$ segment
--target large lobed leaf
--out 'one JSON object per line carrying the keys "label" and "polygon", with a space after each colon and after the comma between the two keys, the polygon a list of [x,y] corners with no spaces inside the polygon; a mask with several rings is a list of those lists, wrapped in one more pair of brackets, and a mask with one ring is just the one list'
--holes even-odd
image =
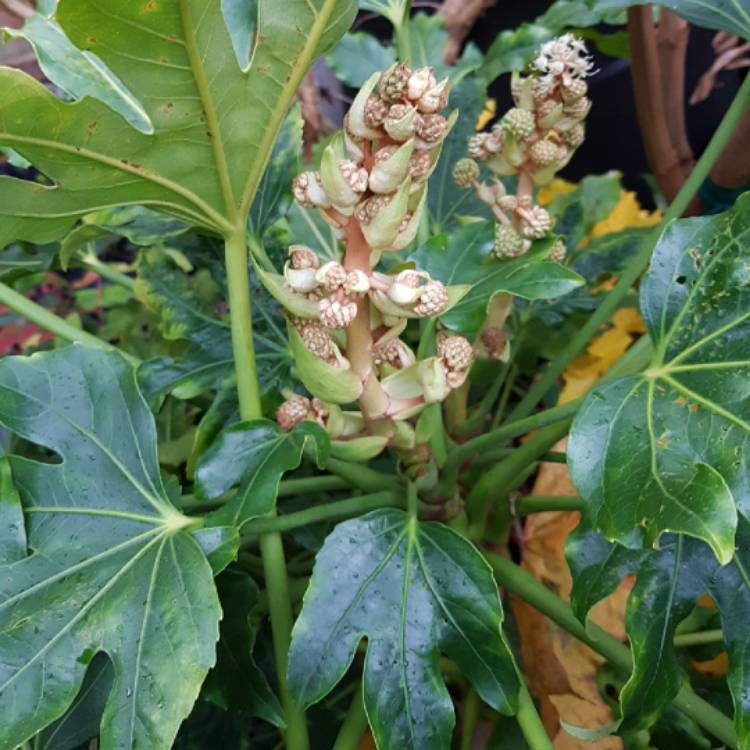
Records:
{"label": "large lobed leaf", "polygon": [[542,243],[520,258],[512,260],[497,260],[492,251],[494,244],[494,223],[476,220],[446,235],[438,235],[417,250],[411,257],[418,269],[427,271],[432,277],[441,279],[445,284],[468,284],[470,288],[466,295],[446,313],[441,316],[441,322],[452,330],[470,334],[478,331],[485,319],[489,303],[496,294],[507,293],[527,299],[546,299],[564,295],[584,283],[583,278],[563,265],[545,259],[549,248]]}
{"label": "large lobed leaf", "polygon": [[289,686],[299,702],[307,706],[322,699],[343,676],[354,659],[360,639],[367,637],[367,654],[364,665],[363,692],[366,711],[378,747],[382,750],[448,750],[454,721],[452,702],[440,675],[437,658],[441,652],[453,660],[472,683],[484,701],[506,715],[515,711],[519,685],[510,652],[501,633],[502,613],[495,582],[485,561],[470,543],[443,525],[413,521],[402,511],[383,510],[338,525],[319,552],[301,613],[295,625],[289,659]]}
{"label": "large lobed leaf", "polygon": [[637,574],[637,580],[628,601],[626,616],[626,630],[633,654],[633,672],[620,695],[623,717],[620,731],[635,731],[652,726],[680,690],[684,676],[679,658],[672,643],[677,626],[692,610],[701,594],[708,593],[718,606],[729,659],[728,683],[735,707],[735,723],[740,747],[747,747],[750,740],[750,635],[747,624],[750,613],[750,524],[742,518],[737,529],[737,553],[730,563],[722,567],[705,544],[676,534],[664,537],[660,550],[630,550],[617,544],[609,543],[584,523],[568,538],[566,554],[574,579],[571,602],[576,615],[583,621],[591,607],[612,592],[625,574]]}
{"label": "large lobed leaf", "polygon": [[309,63],[345,31],[357,10],[353,0],[261,0],[258,9],[258,35],[248,72],[241,71],[219,2],[212,0],[150,0],[144,3],[123,3],[118,0],[63,0],[56,19],[75,45],[97,55],[140,102],[155,131],[151,136],[132,128],[118,115],[98,100],[84,99],[69,105],[60,101],[34,80],[17,70],[0,69],[0,144],[10,146],[27,158],[56,184],[50,188],[10,178],[0,178],[2,194],[0,246],[15,238],[41,241],[59,237],[83,214],[113,205],[143,204],[172,214],[225,235],[244,220],[291,98]]}
{"label": "large lobed leaf", "polygon": [[[13,552],[13,534],[2,533],[3,564],[0,568],[0,747],[16,747],[65,712],[75,697],[95,654],[105,652],[114,665],[114,677],[101,724],[102,748],[129,747],[169,748],[213,661],[220,611],[210,560],[222,567],[237,553],[237,530],[219,529],[191,531],[190,521],[173,507],[163,486],[157,461],[155,423],[137,386],[133,368],[118,354],[75,346],[54,352],[0,361],[0,423],[20,436],[58,454],[60,463],[42,463],[11,456],[12,473],[23,503],[28,540]],[[0,475],[3,520],[17,518],[4,470]]]}
{"label": "large lobed leaf", "polygon": [[640,546],[640,530],[652,544],[665,531],[680,532],[706,541],[721,562],[727,563],[734,555],[737,514],[750,515],[750,478],[746,456],[750,432],[750,275],[750,195],[743,196],[732,210],[720,215],[675,221],[666,228],[655,250],[651,266],[641,286],[641,307],[656,354],[647,371],[602,385],[589,394],[574,423],[568,453],[573,480],[585,500],[585,514],[594,528],[630,546]]}

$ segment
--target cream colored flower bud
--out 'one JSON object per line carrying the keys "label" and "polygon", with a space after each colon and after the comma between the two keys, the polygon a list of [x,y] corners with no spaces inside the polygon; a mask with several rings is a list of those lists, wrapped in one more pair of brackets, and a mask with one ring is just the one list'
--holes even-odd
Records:
{"label": "cream colored flower bud", "polygon": [[433,114],[438,112],[446,106],[448,101],[448,95],[450,88],[450,83],[447,77],[426,91],[419,99],[417,103],[417,107],[420,112],[427,114]]}
{"label": "cream colored flower bud", "polygon": [[398,369],[402,369],[409,366],[415,362],[415,356],[411,349],[400,339],[395,337],[386,341],[378,342],[373,349],[373,357],[375,365],[380,366],[386,364]]}
{"label": "cream colored flower bud", "polygon": [[350,209],[358,203],[362,194],[367,188],[369,176],[367,170],[351,160],[339,158],[333,142],[325,148],[322,156],[320,173],[322,184],[332,203],[339,211],[343,210],[351,213]]}
{"label": "cream colored flower bud", "polygon": [[341,159],[338,163],[339,170],[351,189],[355,192],[362,193],[366,191],[368,186],[368,174],[366,169],[358,166],[356,162],[346,159]]}
{"label": "cream colored flower bud", "polygon": [[425,114],[418,119],[416,125],[416,132],[419,139],[427,145],[433,145],[439,143],[446,135],[448,131],[448,122],[446,118],[438,114]]}
{"label": "cream colored flower bud", "polygon": [[330,291],[335,291],[341,288],[346,284],[347,278],[347,272],[341,264],[335,261],[329,261],[317,270],[316,275],[316,281]]}
{"label": "cream colored flower bud", "polygon": [[583,97],[569,103],[566,103],[563,109],[565,115],[579,121],[584,119],[589,113],[591,106],[591,102],[587,97]]}
{"label": "cream colored flower bud", "polygon": [[413,152],[413,142],[409,140],[399,147],[389,146],[378,150],[375,155],[375,163],[369,175],[369,188],[376,193],[391,193],[398,189],[407,176],[409,171],[410,160]]}
{"label": "cream colored flower bud", "polygon": [[364,121],[367,126],[374,129],[382,126],[385,119],[388,114],[389,108],[389,104],[380,97],[373,94],[367,100],[364,111]]}
{"label": "cream colored flower bud", "polygon": [[558,145],[553,141],[549,139],[543,139],[536,142],[532,145],[529,153],[532,160],[537,166],[546,167],[558,161],[560,156]]}
{"label": "cream colored flower bud", "polygon": [[507,134],[508,132],[517,139],[522,140],[528,137],[534,132],[536,125],[533,113],[527,110],[518,108],[512,108],[502,117],[502,125]]}
{"label": "cream colored flower bud", "polygon": [[552,217],[546,209],[537,205],[524,212],[523,217],[522,232],[525,237],[532,239],[537,239],[545,236],[551,229],[553,224]]}
{"label": "cream colored flower bud", "polygon": [[375,195],[359,204],[355,210],[355,217],[360,223],[364,225],[368,224],[389,204],[392,199],[393,195]]}
{"label": "cream colored flower bud", "polygon": [[487,148],[487,142],[491,136],[487,133],[480,133],[469,137],[467,144],[467,152],[469,157],[476,160],[483,161],[489,159],[493,153]]}
{"label": "cream colored flower bud", "polygon": [[449,299],[447,289],[440,281],[435,280],[431,280],[424,286],[419,298],[419,302],[414,308],[414,313],[421,317],[430,317],[438,315],[444,311],[448,305]]}
{"label": "cream colored flower bud", "polygon": [[430,89],[436,86],[437,81],[430,66],[414,69],[407,83],[407,97],[413,101],[417,101]]}
{"label": "cream colored flower bud", "polygon": [[567,84],[563,85],[561,92],[562,96],[564,102],[569,103],[579,99],[587,95],[588,91],[588,85],[583,79],[571,79]]}
{"label": "cream colored flower bud", "polygon": [[288,252],[289,258],[292,268],[296,270],[311,269],[316,269],[320,267],[320,262],[317,253],[311,248],[307,246],[299,244],[294,244],[289,247]]}
{"label": "cream colored flower bud", "polygon": [[330,198],[322,185],[320,172],[314,172],[310,171],[301,173],[295,177],[292,187],[295,199],[300,206],[308,208],[314,207],[323,209],[331,207],[332,203]]}
{"label": "cream colored flower bud", "polygon": [[330,362],[336,361],[336,350],[328,332],[321,322],[314,320],[300,319],[298,318],[291,321],[299,333],[305,347],[319,358],[325,361]]}
{"label": "cream colored flower bud", "polygon": [[453,179],[456,185],[461,188],[468,188],[477,180],[480,174],[480,170],[479,166],[475,160],[470,158],[465,158],[457,161],[453,168],[452,173]]}
{"label": "cream colored flower bud", "polygon": [[530,240],[525,240],[512,226],[504,224],[497,224],[495,228],[495,235],[494,254],[500,259],[516,258],[521,256],[530,248],[531,244]]}
{"label": "cream colored flower bud", "polygon": [[509,212],[514,212],[518,207],[518,198],[514,195],[504,195],[497,200],[498,206],[503,210]]}
{"label": "cream colored flower bud", "polygon": [[368,292],[370,288],[370,283],[368,275],[360,270],[354,270],[347,273],[346,280],[344,286],[345,291],[352,295],[362,296]]}
{"label": "cream colored flower bud", "polygon": [[566,248],[565,243],[561,240],[557,240],[551,247],[547,258],[551,261],[560,263],[563,262],[566,256]]}
{"label": "cream colored flower bud", "polygon": [[294,269],[288,262],[284,268],[284,278],[288,286],[294,291],[303,294],[311,293],[318,285],[316,277],[316,270],[312,268]]}
{"label": "cream colored flower bud", "polygon": [[504,148],[506,135],[501,123],[496,123],[492,128],[489,136],[486,141],[485,146],[491,154],[496,154],[501,152]]}
{"label": "cream colored flower bud", "polygon": [[561,134],[563,141],[572,148],[577,148],[582,144],[585,139],[585,127],[582,123],[578,123]]}
{"label": "cream colored flower bud", "polygon": [[276,420],[283,431],[290,431],[299,423],[309,418],[313,411],[311,401],[302,395],[294,394],[287,398],[279,407],[276,412]]}
{"label": "cream colored flower bud", "polygon": [[378,85],[378,89],[381,97],[387,102],[392,103],[398,101],[406,96],[408,86],[408,82],[412,74],[411,70],[403,63],[395,63],[381,75]]}
{"label": "cream colored flower bud", "polygon": [[415,135],[418,119],[418,114],[416,108],[412,106],[403,104],[394,104],[390,109],[388,114],[384,121],[383,126],[390,137],[397,142],[402,142],[407,141]]}
{"label": "cream colored flower bud", "polygon": [[361,87],[344,119],[344,125],[347,132],[354,138],[362,138],[371,139],[379,137],[381,133],[379,127],[383,120],[370,120],[374,113],[375,109],[378,105],[371,103],[376,100],[382,101],[383,119],[388,105],[372,93],[379,82],[380,74],[376,72]]}
{"label": "cream colored flower bud", "polygon": [[331,329],[342,329],[348,327],[356,317],[357,313],[357,304],[352,301],[339,301],[338,299],[324,298],[319,301],[318,305],[320,320],[325,327]]}
{"label": "cream colored flower bud", "polygon": [[431,155],[429,151],[424,149],[418,149],[413,152],[409,162],[408,173],[414,183],[422,181],[428,177],[432,168],[433,164]]}
{"label": "cream colored flower bud", "polygon": [[439,337],[436,343],[437,354],[446,371],[446,378],[449,385],[453,388],[460,387],[465,381],[474,359],[474,351],[470,342],[461,335],[448,335]]}
{"label": "cream colored flower bud", "polygon": [[424,287],[431,280],[428,273],[412,270],[405,270],[398,273],[395,277],[388,291],[388,297],[397,304],[402,306],[409,305],[417,301]]}

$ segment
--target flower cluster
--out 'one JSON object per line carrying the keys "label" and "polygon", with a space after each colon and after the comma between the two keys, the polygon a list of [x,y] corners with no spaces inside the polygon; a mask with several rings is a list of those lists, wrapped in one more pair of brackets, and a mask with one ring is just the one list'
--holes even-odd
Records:
{"label": "flower cluster", "polygon": [[[547,236],[553,230],[553,221],[547,210],[533,202],[533,185],[545,185],[567,164],[586,136],[584,121],[591,107],[584,78],[591,72],[592,65],[583,42],[568,33],[543,45],[528,74],[513,73],[511,89],[515,105],[489,131],[476,134],[468,141],[468,157],[457,162],[452,173],[458,187],[475,189],[481,200],[490,205],[498,221],[496,234],[495,253],[501,259],[519,257],[528,251],[533,241]],[[485,164],[496,176],[518,176],[517,193],[509,195],[501,181],[496,177],[490,185],[480,181],[480,163]],[[565,257],[564,243],[554,242],[549,258],[559,261]]]}
{"label": "flower cluster", "polygon": [[[415,428],[409,421],[430,403],[441,401],[467,378],[474,356],[472,344],[460,335],[437,334],[434,355],[419,359],[402,337],[410,319],[439,317],[466,292],[465,287],[448,287],[424,271],[409,267],[375,270],[384,253],[405,248],[415,238],[426,200],[427,180],[436,165],[442,144],[457,115],[446,117],[440,112],[447,104],[449,80],[437,81],[431,68],[412,69],[399,62],[368,80],[355,98],[345,118],[343,131],[333,138],[322,154],[319,171],[302,172],[293,182],[293,194],[300,207],[319,211],[346,247],[342,258],[323,258],[307,245],[291,245],[282,276],[258,270],[268,289],[287,310],[290,328],[304,355],[297,358],[297,372],[313,398],[289,393],[277,412],[277,421],[286,431],[304,419],[322,423],[338,446],[345,442],[349,458],[355,445],[362,446],[358,458],[366,458],[386,446],[411,449],[415,443]],[[358,410],[341,408],[354,399],[358,400]]]}

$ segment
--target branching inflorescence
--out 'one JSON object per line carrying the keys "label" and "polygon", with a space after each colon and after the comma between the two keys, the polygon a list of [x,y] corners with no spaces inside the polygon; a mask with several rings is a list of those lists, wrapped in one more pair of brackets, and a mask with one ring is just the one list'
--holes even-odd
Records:
{"label": "branching inflorescence", "polygon": [[[385,447],[413,448],[415,431],[408,421],[428,404],[441,401],[465,381],[474,356],[471,342],[460,336],[439,332],[435,343],[436,353],[420,360],[401,338],[409,319],[432,319],[446,311],[465,291],[465,287],[448,287],[422,270],[400,266],[388,273],[374,270],[383,255],[406,248],[416,238],[426,202],[427,180],[436,165],[443,141],[458,115],[442,116],[450,91],[448,79],[437,82],[431,67],[412,69],[399,62],[384,72],[373,75],[361,88],[345,118],[344,128],[324,150],[319,171],[302,172],[294,179],[293,192],[300,207],[317,209],[345,245],[344,259],[323,261],[311,247],[291,245],[283,279],[268,286],[289,312],[290,336],[298,336],[307,351],[315,355],[317,379],[297,361],[300,378],[315,398],[290,394],[277,413],[277,421],[286,430],[305,419],[314,419],[326,427],[333,438],[350,440],[367,435],[382,438],[379,442],[369,442],[369,450]],[[357,377],[359,411],[342,411],[331,396],[338,378],[350,378]],[[325,388],[315,387],[322,376]]]}
{"label": "branching inflorescence", "polygon": [[[520,257],[529,250],[533,241],[549,236],[555,223],[546,208],[534,203],[532,187],[547,184],[570,160],[585,138],[584,121],[591,107],[584,78],[591,72],[592,65],[584,43],[571,34],[566,34],[543,45],[527,76],[513,73],[511,91],[515,104],[489,132],[482,132],[469,139],[468,157],[457,162],[452,173],[459,187],[475,189],[481,200],[490,206],[497,220],[495,252],[500,259]],[[516,194],[509,194],[501,181],[495,177],[491,184],[480,181],[480,162],[497,176],[517,177]],[[564,243],[560,239],[551,246],[550,260],[563,261],[566,250]]]}

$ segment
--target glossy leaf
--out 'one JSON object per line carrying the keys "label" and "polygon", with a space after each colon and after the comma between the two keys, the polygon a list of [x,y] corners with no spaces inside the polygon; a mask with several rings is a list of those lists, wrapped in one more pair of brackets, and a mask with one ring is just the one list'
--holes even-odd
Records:
{"label": "glossy leaf", "polygon": [[4,33],[12,38],[23,38],[33,46],[39,64],[47,79],[56,85],[72,98],[79,99],[88,96],[97,99],[125,118],[130,125],[146,134],[153,133],[153,126],[147,113],[140,103],[119,79],[105,66],[96,54],[76,48],[55,20],[37,11],[18,29],[6,28]]}
{"label": "glossy leaf", "polygon": [[241,711],[252,716],[257,716],[279,727],[284,727],[282,710],[265,677],[253,658],[253,653],[260,616],[258,609],[260,591],[254,581],[247,575],[229,571],[218,579],[217,583],[224,613],[220,630],[221,636],[217,649],[217,664],[206,679],[207,696],[215,703],[223,708]]}
{"label": "glossy leaf", "polygon": [[357,8],[352,0],[291,0],[282,4],[269,0],[260,2],[258,39],[247,74],[240,69],[219,3],[212,0],[167,0],[138,4],[110,0],[94,3],[83,0],[67,0],[55,16],[74,44],[98,56],[143,105],[155,129],[151,136],[129,127],[121,117],[94,99],[85,98],[71,105],[62,103],[37,82],[18,70],[0,69],[0,87],[5,92],[0,107],[0,143],[19,151],[56,184],[42,190],[37,184],[5,177],[0,179],[3,196],[0,246],[13,238],[47,240],[62,236],[80,216],[106,206],[139,204],[167,212],[195,224],[227,235],[248,211],[290,101],[307,66],[346,30]]}
{"label": "glossy leaf", "polygon": [[189,530],[191,522],[174,508],[164,487],[156,458],[156,436],[153,418],[137,387],[134,370],[120,355],[75,345],[52,353],[7,358],[0,362],[0,423],[22,437],[57,453],[62,462],[49,464],[11,457],[12,472],[24,505],[30,555],[0,568],[0,722],[3,746],[15,747],[60,716],[76,697],[88,665],[98,651],[106,652],[114,664],[115,677],[101,724],[101,747],[170,747],[181,721],[188,714],[214,658],[220,612],[210,564]]}
{"label": "glossy leaf", "polygon": [[498,293],[507,293],[527,299],[545,299],[564,295],[584,283],[582,277],[564,266],[545,260],[549,248],[543,243],[519,259],[500,261],[493,255],[494,225],[490,222],[473,222],[446,235],[438,235],[416,251],[411,257],[419,269],[427,271],[431,276],[451,285],[466,284],[471,287],[464,297],[440,318],[442,323],[452,330],[470,334],[478,331],[485,319],[490,300]]}
{"label": "glossy leaf", "polygon": [[664,537],[659,550],[634,551],[605,541],[599,534],[583,523],[569,538],[565,552],[575,581],[570,600],[578,617],[583,621],[591,607],[614,590],[624,574],[636,574],[637,580],[627,604],[626,631],[633,651],[634,671],[621,693],[623,720],[620,729],[624,732],[648,728],[654,724],[681,687],[684,676],[680,660],[672,643],[677,625],[690,613],[701,595],[708,593],[717,604],[729,658],[728,685],[734,701],[736,726],[740,748],[750,742],[750,668],[748,618],[750,614],[750,524],[741,518],[737,532],[737,554],[727,565],[721,566],[705,544],[689,537],[670,535]]}
{"label": "glossy leaf", "polygon": [[519,686],[511,655],[501,633],[502,612],[495,583],[484,559],[465,539],[441,524],[412,522],[403,511],[383,510],[337,525],[318,555],[301,614],[295,623],[289,660],[289,686],[299,702],[307,706],[325,697],[349,669],[361,638],[368,638],[363,680],[364,703],[377,745],[382,750],[448,750],[454,722],[452,702],[438,670],[438,656],[442,653],[454,661],[468,678],[484,701],[505,715],[515,711]]}
{"label": "glossy leaf", "polygon": [[641,307],[655,351],[654,361],[644,373],[619,379],[595,389],[585,401],[574,423],[567,455],[573,479],[585,502],[585,513],[591,524],[610,538],[639,546],[638,528],[653,544],[664,531],[682,532],[709,543],[720,562],[728,562],[734,553],[737,513],[750,514],[750,481],[745,455],[750,435],[750,397],[744,385],[750,372],[750,274],[749,267],[750,196],[744,196],[733,209],[718,216],[675,221],[667,227],[655,249],[652,264],[641,286]]}
{"label": "glossy leaf", "polygon": [[211,524],[229,524],[239,527],[252,518],[269,513],[275,508],[279,482],[284,473],[299,466],[306,444],[310,443],[321,466],[325,465],[329,449],[327,435],[318,424],[306,421],[299,424],[291,432],[285,432],[275,423],[268,420],[260,419],[237,423],[225,428],[198,461],[195,474],[196,493],[202,499],[211,500],[220,496],[233,487],[237,487],[237,492],[225,506],[211,515]]}
{"label": "glossy leaf", "polygon": [[374,35],[364,32],[346,33],[338,44],[326,56],[327,61],[339,80],[351,88],[359,88],[374,72],[387,69],[394,63],[396,58],[394,48],[383,45]]}
{"label": "glossy leaf", "polygon": [[9,459],[0,452],[0,564],[4,565],[13,563],[25,557],[27,553],[27,542],[24,521],[20,499],[12,479]]}
{"label": "glossy leaf", "polygon": [[48,270],[52,263],[57,252],[57,246],[53,244],[45,245],[12,244],[0,254],[0,278],[5,284],[27,275]]}
{"label": "glossy leaf", "polygon": [[239,66],[244,71],[249,70],[252,50],[257,22],[258,8],[258,0],[221,0],[222,11],[230,34]]}

